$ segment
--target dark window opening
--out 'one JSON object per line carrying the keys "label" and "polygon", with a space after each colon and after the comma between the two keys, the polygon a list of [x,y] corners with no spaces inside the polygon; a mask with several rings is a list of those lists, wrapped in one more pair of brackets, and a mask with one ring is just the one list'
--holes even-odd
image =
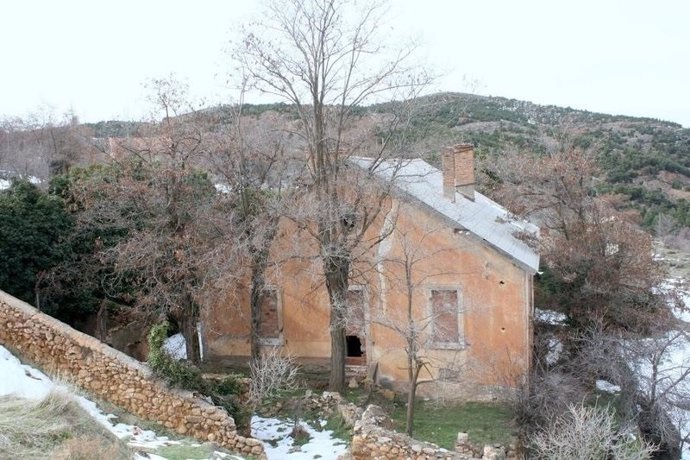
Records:
{"label": "dark window opening", "polygon": [[347,352],[347,357],[361,357],[363,356],[361,340],[358,336],[348,335],[346,336]]}

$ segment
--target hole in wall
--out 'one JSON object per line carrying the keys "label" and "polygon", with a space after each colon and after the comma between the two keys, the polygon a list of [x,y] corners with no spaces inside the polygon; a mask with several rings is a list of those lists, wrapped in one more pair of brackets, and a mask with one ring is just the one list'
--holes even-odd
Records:
{"label": "hole in wall", "polygon": [[347,335],[346,338],[347,353],[347,357],[362,357],[362,346],[360,338],[357,336],[351,335]]}

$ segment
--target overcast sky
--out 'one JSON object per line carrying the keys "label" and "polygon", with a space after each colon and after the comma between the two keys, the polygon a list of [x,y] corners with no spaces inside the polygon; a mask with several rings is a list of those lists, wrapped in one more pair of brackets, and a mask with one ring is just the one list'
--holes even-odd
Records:
{"label": "overcast sky", "polygon": [[[608,113],[654,117],[690,125],[690,2],[683,0],[588,0],[568,1],[546,0],[391,0],[389,25],[396,32],[418,37],[427,60],[441,74],[436,90],[473,92]],[[0,116],[23,116],[35,111],[51,109],[58,115],[72,109],[83,122],[111,119],[139,119],[145,114],[144,81],[173,73],[189,83],[193,95],[205,97],[211,103],[232,102],[234,95],[225,83],[231,66],[224,51],[236,27],[261,12],[261,1],[207,0],[120,0],[116,1],[38,0],[0,0]]]}

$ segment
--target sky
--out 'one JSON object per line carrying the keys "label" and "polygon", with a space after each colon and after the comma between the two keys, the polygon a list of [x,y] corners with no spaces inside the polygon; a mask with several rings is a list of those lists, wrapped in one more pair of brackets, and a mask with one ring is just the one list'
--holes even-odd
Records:
{"label": "sky", "polygon": [[[599,112],[658,118],[690,126],[690,3],[685,0],[590,0],[568,1],[546,0],[390,0],[386,22],[393,35],[414,37],[420,45],[421,60],[439,75],[434,91],[458,91],[526,100],[540,104],[565,106]],[[191,94],[212,104],[236,102],[237,94],[227,83],[232,64],[227,54],[228,44],[243,23],[261,17],[263,0],[121,0],[117,1],[79,0],[0,0],[0,117],[47,113],[58,115],[73,111],[83,123],[115,119],[140,120],[149,112],[144,82],[172,74],[189,84]]]}

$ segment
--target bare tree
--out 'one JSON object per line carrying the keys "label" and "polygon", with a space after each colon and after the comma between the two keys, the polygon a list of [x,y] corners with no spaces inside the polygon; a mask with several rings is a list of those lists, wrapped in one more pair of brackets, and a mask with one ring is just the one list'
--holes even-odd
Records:
{"label": "bare tree", "polygon": [[642,460],[651,458],[655,450],[652,445],[637,440],[618,428],[614,414],[604,409],[579,405],[573,405],[552,424],[543,431],[537,433],[531,438],[532,456],[537,459],[559,460],[580,459],[597,459],[612,458],[624,460]]}
{"label": "bare tree", "polygon": [[19,177],[33,176],[43,180],[55,175],[65,173],[71,166],[92,163],[96,158],[100,158],[99,153],[92,140],[92,129],[80,124],[76,115],[70,112],[59,117],[50,111],[38,111],[25,118],[16,118],[0,120],[0,170],[5,170]]}
{"label": "bare tree", "polygon": [[[363,138],[348,134],[349,124],[362,105],[386,98],[406,99],[415,94],[426,80],[425,76],[415,76],[407,63],[412,54],[412,47],[389,51],[382,45],[387,42],[380,35],[384,10],[377,4],[353,5],[344,0],[276,0],[269,5],[269,10],[262,21],[247,28],[234,54],[253,87],[290,103],[300,124],[298,135],[307,153],[307,192],[312,203],[310,216],[304,212],[304,201],[300,203],[301,213],[292,216],[303,231],[311,235],[318,246],[330,305],[331,371],[329,385],[332,390],[343,390],[345,374],[345,332],[346,298],[354,252],[381,211],[389,187],[380,187],[373,193],[371,186],[364,193],[346,182],[352,178],[350,158],[356,155],[373,157],[368,170],[359,173],[363,176],[369,175],[390,148],[392,137],[384,133],[375,149],[364,149]],[[404,121],[395,116],[393,127]]]}
{"label": "bare tree", "polygon": [[[407,358],[408,394],[406,421],[406,432],[412,436],[417,389],[420,384],[434,381],[434,367],[452,369],[457,367],[453,359],[440,363],[438,356],[432,358],[427,355],[427,351],[433,347],[433,343],[440,340],[445,330],[434,330],[440,324],[451,328],[444,320],[458,317],[458,304],[450,302],[438,310],[427,311],[419,305],[419,297],[423,296],[422,287],[435,278],[457,273],[441,272],[433,268],[433,258],[451,249],[447,247],[436,247],[429,242],[440,229],[428,226],[422,232],[415,229],[405,231],[397,227],[388,237],[391,247],[387,253],[393,256],[388,256],[377,265],[381,275],[385,276],[388,289],[397,292],[404,292],[405,304],[401,314],[396,311],[390,311],[371,319],[376,323],[396,332],[404,342],[404,350]],[[425,373],[424,380],[419,379]]]}
{"label": "bare tree", "polygon": [[[240,260],[246,261],[245,266],[237,268],[247,270],[250,281],[249,301],[251,322],[250,340],[252,365],[258,366],[261,358],[261,309],[266,293],[266,273],[270,265],[278,262],[270,260],[270,250],[278,231],[279,218],[283,212],[283,195],[290,192],[283,189],[282,175],[286,165],[283,142],[274,133],[254,130],[243,125],[243,105],[241,99],[239,104],[233,107],[232,122],[226,125],[212,151],[212,160],[215,172],[221,177],[229,191],[221,196],[230,207],[227,217],[232,228],[234,253]],[[225,259],[229,254],[220,254]]]}
{"label": "bare tree", "polygon": [[[93,246],[92,253],[78,258],[90,267],[89,273],[102,275],[101,286],[106,298],[117,299],[133,307],[147,320],[173,319],[185,338],[188,356],[195,363],[199,363],[200,353],[197,326],[200,314],[200,297],[206,287],[209,274],[215,267],[205,263],[209,254],[223,235],[212,217],[216,203],[215,189],[205,173],[198,168],[199,158],[204,152],[203,129],[195,120],[186,103],[184,89],[171,78],[152,82],[153,100],[162,117],[159,122],[148,124],[149,131],[145,137],[123,140],[118,147],[128,153],[108,165],[75,172],[69,176],[66,194],[68,203],[76,214],[80,235]],[[91,241],[93,233],[100,237]]]}
{"label": "bare tree", "polygon": [[[594,387],[593,380],[597,381],[597,390],[616,393],[615,400],[616,416],[621,425],[636,426],[645,441],[656,446],[659,453],[664,453],[663,458],[678,458],[681,445],[687,442],[689,414],[687,410],[690,396],[690,362],[684,351],[688,344],[686,331],[674,331],[658,333],[650,337],[636,338],[612,328],[608,329],[601,323],[596,327],[580,334],[576,337],[578,353],[537,376],[530,391],[536,398],[531,403],[544,403],[548,406],[533,405],[532,410],[537,409],[533,422],[542,429],[555,423],[564,405],[579,404]],[[560,378],[556,393],[547,384],[555,378]],[[600,385],[603,381],[610,383],[609,388]]]}
{"label": "bare tree", "polygon": [[631,367],[634,380],[635,402],[640,411],[637,418],[640,429],[647,440],[659,446],[659,449],[672,455],[674,451],[679,454],[681,449],[689,443],[690,435],[688,423],[690,419],[690,360],[684,351],[689,345],[686,331],[672,331],[649,339],[620,341],[618,345],[624,359]]}
{"label": "bare tree", "polygon": [[492,169],[502,182],[494,192],[507,207],[518,214],[529,216],[543,228],[540,245],[544,267],[541,294],[549,294],[537,300],[544,306],[564,311],[579,330],[587,330],[600,318],[605,318],[607,324],[638,331],[653,328],[656,321],[668,313],[662,300],[653,294],[653,288],[663,279],[663,270],[653,258],[651,237],[636,225],[636,213],[617,211],[618,197],[609,195],[598,195],[595,187],[599,171],[591,153],[568,149],[541,156],[514,154],[496,162]]}

